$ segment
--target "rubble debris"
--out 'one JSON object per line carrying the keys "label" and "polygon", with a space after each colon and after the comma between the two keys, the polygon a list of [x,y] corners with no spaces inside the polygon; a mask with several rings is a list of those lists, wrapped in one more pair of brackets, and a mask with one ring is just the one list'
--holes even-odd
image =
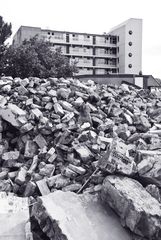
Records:
{"label": "rubble debris", "polygon": [[108,175],[127,176],[130,178],[134,178],[144,186],[145,191],[150,193],[159,203],[161,187],[160,177],[161,133],[161,94],[153,92],[152,94],[149,90],[139,90],[132,86],[123,85],[119,86],[97,85],[93,81],[81,82],[75,79],[53,78],[43,79],[32,77],[24,79],[3,77],[0,82],[0,190],[6,192],[12,192],[18,196],[35,198],[41,195],[45,195],[58,190],[80,193],[88,192],[92,194],[101,192],[103,181]]}
{"label": "rubble debris", "polygon": [[154,198],[150,195],[140,183],[135,180],[126,177],[112,176],[107,176],[103,184],[101,196],[103,201],[111,206],[120,217],[123,225],[127,226],[131,231],[143,237],[147,237],[149,239],[161,239],[161,204]]}

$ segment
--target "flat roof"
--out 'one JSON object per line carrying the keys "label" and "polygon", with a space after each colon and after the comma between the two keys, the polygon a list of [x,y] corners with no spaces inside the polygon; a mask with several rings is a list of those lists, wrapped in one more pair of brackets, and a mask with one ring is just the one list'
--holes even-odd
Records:
{"label": "flat roof", "polygon": [[22,25],[18,30],[18,32],[20,28],[28,28],[39,29],[40,31],[55,32],[60,33],[75,34],[84,35],[97,36],[101,36],[101,37],[105,36],[109,36],[116,37],[116,35],[114,35],[107,33],[100,34],[86,33],[79,32],[67,31],[52,30],[50,29],[43,29],[39,27],[35,27],[27,26]]}

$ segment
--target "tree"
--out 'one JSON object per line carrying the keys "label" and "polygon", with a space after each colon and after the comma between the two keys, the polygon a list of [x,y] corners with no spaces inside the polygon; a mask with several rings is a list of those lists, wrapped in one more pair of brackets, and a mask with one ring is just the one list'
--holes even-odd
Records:
{"label": "tree", "polygon": [[3,67],[3,63],[2,59],[4,54],[5,54],[6,48],[5,41],[11,36],[12,32],[12,26],[10,22],[10,24],[6,23],[3,21],[3,17],[1,15],[0,18],[0,75],[2,72]]}
{"label": "tree", "polygon": [[46,78],[51,76],[56,77],[69,77],[73,76],[73,72],[77,72],[76,64],[69,64],[69,59],[63,56],[60,49],[53,51],[49,42],[42,41],[37,39],[39,38],[35,37],[29,40],[25,40],[20,46],[10,46],[6,52],[5,56],[3,57],[3,61],[5,66],[3,70],[4,73],[13,77],[19,77],[23,78],[31,76],[35,77]]}
{"label": "tree", "polygon": [[11,36],[12,32],[12,26],[10,22],[10,24],[6,23],[3,21],[3,17],[1,15],[0,18],[0,45],[4,45],[5,41]]}

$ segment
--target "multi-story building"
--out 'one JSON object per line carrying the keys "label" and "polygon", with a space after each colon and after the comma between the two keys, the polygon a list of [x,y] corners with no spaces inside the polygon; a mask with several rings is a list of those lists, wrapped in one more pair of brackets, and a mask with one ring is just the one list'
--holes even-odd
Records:
{"label": "multi-story building", "polygon": [[13,44],[18,45],[22,43],[25,39],[29,39],[37,35],[39,39],[42,39],[50,42],[53,49],[61,47],[62,53],[69,58],[69,62],[76,61],[79,69],[79,75],[84,74],[94,74],[121,73],[127,73],[138,74],[141,70],[142,48],[142,19],[130,19],[125,22],[111,30],[111,32],[102,34],[102,35],[97,34],[93,34],[72,32],[58,31],[25,26],[21,26],[15,35],[13,39]]}

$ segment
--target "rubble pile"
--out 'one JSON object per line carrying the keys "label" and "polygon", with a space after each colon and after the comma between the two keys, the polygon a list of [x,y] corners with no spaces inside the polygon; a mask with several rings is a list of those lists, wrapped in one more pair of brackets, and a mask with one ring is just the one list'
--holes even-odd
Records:
{"label": "rubble pile", "polygon": [[[117,213],[127,227],[140,236],[149,238],[160,239],[161,231],[160,223],[161,195],[161,163],[160,159],[161,151],[161,95],[157,93],[152,93],[148,90],[139,90],[132,86],[125,85],[117,86],[97,85],[91,80],[83,83],[75,79],[58,79],[54,78],[42,79],[34,77],[24,79],[4,77],[0,79],[0,153],[1,157],[0,164],[0,191],[12,192],[18,196],[25,197],[47,195],[57,190],[88,193],[100,193],[103,201],[108,203]],[[141,220],[146,228],[145,232],[138,226]],[[154,209],[148,210],[151,202],[158,210]],[[153,224],[157,227],[149,230]],[[129,215],[134,221],[130,223]],[[120,209],[121,202],[124,206]],[[147,206],[143,207],[145,202]]]}

